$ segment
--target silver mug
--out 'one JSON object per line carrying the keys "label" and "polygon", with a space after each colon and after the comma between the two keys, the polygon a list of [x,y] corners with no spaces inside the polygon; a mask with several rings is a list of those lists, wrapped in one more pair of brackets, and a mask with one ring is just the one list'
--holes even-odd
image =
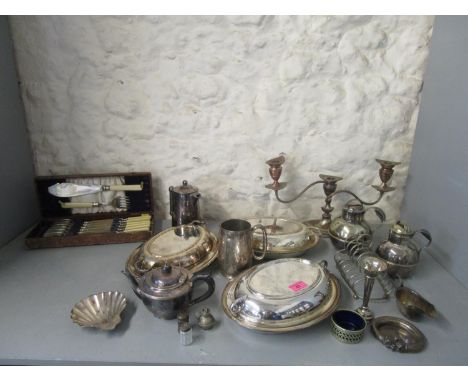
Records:
{"label": "silver mug", "polygon": [[[221,272],[225,276],[230,279],[234,277],[244,270],[250,267],[253,259],[262,260],[266,254],[267,248],[267,233],[264,225],[258,224],[252,227],[248,221],[239,219],[231,219],[221,223],[220,230],[220,243],[218,256],[218,260]],[[262,230],[263,236],[263,253],[259,256],[254,253],[253,244],[253,232],[258,229]]]}

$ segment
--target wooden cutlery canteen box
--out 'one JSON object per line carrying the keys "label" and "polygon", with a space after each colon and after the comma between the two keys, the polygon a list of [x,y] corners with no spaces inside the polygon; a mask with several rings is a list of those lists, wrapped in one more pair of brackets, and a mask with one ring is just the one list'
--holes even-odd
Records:
{"label": "wooden cutlery canteen box", "polygon": [[36,177],[35,181],[41,214],[41,220],[31,231],[25,239],[26,245],[29,249],[44,248],[139,242],[145,241],[151,237],[154,223],[152,185],[151,173],[145,172],[126,173],[92,174],[56,176],[44,176]]}

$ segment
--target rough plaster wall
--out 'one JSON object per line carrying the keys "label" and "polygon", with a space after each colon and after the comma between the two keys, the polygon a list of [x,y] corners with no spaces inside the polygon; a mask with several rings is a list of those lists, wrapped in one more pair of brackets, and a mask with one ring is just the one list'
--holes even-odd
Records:
{"label": "rough plaster wall", "polygon": [[[419,97],[434,17],[355,16],[351,17],[302,16],[298,17],[145,17],[20,17],[11,18],[22,89],[34,154],[36,172],[41,175],[51,174],[149,170],[153,173],[158,216],[168,216],[168,187],[186,179],[200,188],[203,196],[202,210],[205,218],[277,215],[304,218],[319,216],[324,197],[320,186],[292,205],[282,206],[264,186],[270,179],[265,161],[283,152],[288,157],[281,180],[292,182],[282,195],[285,199],[325,172],[346,177],[340,184],[372,199],[376,193],[369,185],[378,183],[376,157],[402,161],[392,183],[399,188],[380,203],[392,220],[398,217],[404,190],[419,105]],[[335,201],[336,208],[349,197]]]}

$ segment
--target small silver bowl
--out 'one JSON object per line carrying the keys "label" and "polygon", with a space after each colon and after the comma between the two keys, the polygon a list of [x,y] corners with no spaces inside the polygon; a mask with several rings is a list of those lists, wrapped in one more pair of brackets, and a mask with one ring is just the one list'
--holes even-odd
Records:
{"label": "small silver bowl", "polygon": [[71,318],[73,322],[83,327],[92,327],[107,331],[112,330],[121,322],[121,314],[126,307],[127,300],[121,292],[115,291],[110,291],[108,292],[101,292],[87,297],[78,302],[71,310]]}
{"label": "small silver bowl", "polygon": [[406,287],[402,286],[397,289],[395,294],[397,300],[397,304],[400,311],[405,317],[415,321],[420,321],[425,314],[429,317],[436,318],[437,312],[433,304],[432,304],[420,295],[415,291]]}
{"label": "small silver bowl", "polygon": [[331,317],[331,329],[332,333],[339,342],[350,344],[354,344],[358,343],[362,340],[367,325],[365,319],[360,315],[354,311],[348,310],[336,310]]}

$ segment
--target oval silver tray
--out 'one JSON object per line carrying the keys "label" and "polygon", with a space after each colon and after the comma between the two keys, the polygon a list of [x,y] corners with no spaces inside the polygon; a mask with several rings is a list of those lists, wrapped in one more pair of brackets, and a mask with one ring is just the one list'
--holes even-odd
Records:
{"label": "oval silver tray", "polygon": [[254,322],[248,319],[244,316],[233,313],[231,309],[231,305],[234,301],[234,293],[238,283],[242,277],[248,272],[252,272],[252,267],[238,276],[227,284],[222,293],[222,304],[225,314],[232,320],[241,326],[248,329],[264,332],[273,333],[285,333],[294,331],[304,329],[317,324],[331,315],[335,310],[340,300],[341,293],[338,279],[333,274],[328,274],[329,280],[329,284],[328,293],[319,305],[313,309],[299,316],[278,320],[261,320]]}

